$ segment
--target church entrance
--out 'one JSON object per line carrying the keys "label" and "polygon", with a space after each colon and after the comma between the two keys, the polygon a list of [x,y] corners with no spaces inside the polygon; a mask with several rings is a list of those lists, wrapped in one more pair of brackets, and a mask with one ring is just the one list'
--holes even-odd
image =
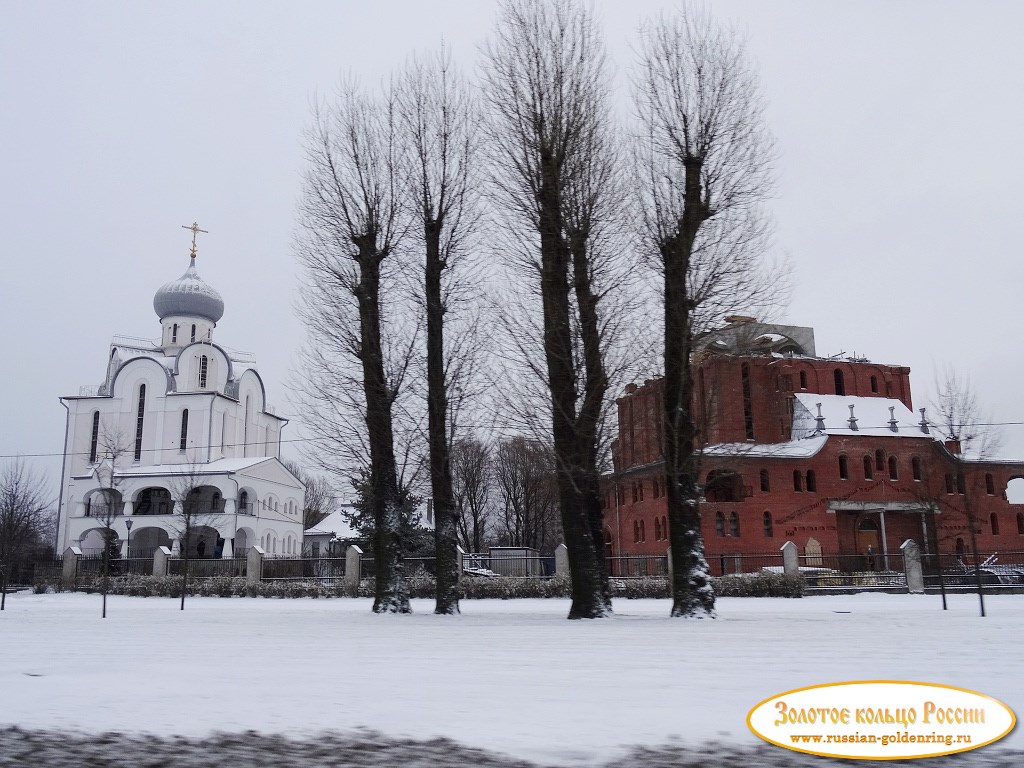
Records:
{"label": "church entrance", "polygon": [[874,519],[865,517],[859,523],[857,529],[857,552],[864,557],[864,567],[868,570],[878,570],[881,552],[881,538],[878,525]]}

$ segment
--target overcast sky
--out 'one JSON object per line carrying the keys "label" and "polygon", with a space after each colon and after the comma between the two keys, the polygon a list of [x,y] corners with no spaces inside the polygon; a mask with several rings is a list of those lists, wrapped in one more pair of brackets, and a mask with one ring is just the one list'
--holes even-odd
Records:
{"label": "overcast sky", "polygon": [[[0,7],[0,237],[3,255],[0,328],[6,342],[0,379],[0,455],[61,453],[65,413],[57,398],[102,380],[110,337],[116,333],[158,338],[153,292],[186,270],[190,234],[179,228],[195,220],[211,234],[200,236],[198,270],[224,296],[226,311],[214,339],[230,347],[256,353],[271,403],[293,419],[284,438],[301,436],[301,426],[289,403],[286,383],[304,333],[292,310],[297,268],[291,246],[302,166],[301,137],[314,93],[330,93],[341,75],[352,72],[372,85],[414,51],[435,48],[443,39],[470,71],[494,20],[495,3],[482,0],[276,3],[115,2],[8,2]],[[818,354],[852,353],[911,367],[916,406],[928,404],[935,366],[950,362],[971,376],[981,400],[998,421],[1024,420],[1019,395],[1024,366],[1019,344],[1024,227],[1018,188],[1024,175],[1024,45],[1024,4],[1013,2],[719,2],[713,11],[744,28],[761,70],[770,126],[778,140],[777,245],[796,265],[796,284],[786,321],[815,327]],[[594,1],[624,86],[636,27],[642,17],[674,6],[666,0]],[[1004,452],[1024,457],[1024,427],[1006,427]],[[60,458],[32,460],[43,471],[59,474]]]}

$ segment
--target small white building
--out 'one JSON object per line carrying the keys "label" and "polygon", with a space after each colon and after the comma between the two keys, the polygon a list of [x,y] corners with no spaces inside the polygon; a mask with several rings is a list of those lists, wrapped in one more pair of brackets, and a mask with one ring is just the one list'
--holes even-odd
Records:
{"label": "small white building", "polygon": [[[157,290],[153,303],[162,330],[158,341],[115,335],[108,352],[106,375],[100,385],[82,387],[78,395],[60,398],[68,411],[60,498],[58,551],[77,545],[87,554],[102,549],[101,525],[94,514],[109,503],[117,513],[113,528],[126,552],[130,522],[130,549],[132,556],[148,556],[157,546],[188,547],[189,557],[232,557],[259,543],[268,554],[301,554],[304,487],[279,460],[281,433],[287,421],[276,415],[266,401],[264,385],[252,354],[233,351],[214,342],[213,331],[225,310],[221,296],[197,275],[194,243],[187,272]],[[182,505],[185,500],[201,512],[192,519],[198,527],[188,542],[181,542]]]}
{"label": "small white building", "polygon": [[309,557],[341,557],[345,554],[344,549],[345,543],[357,539],[358,535],[347,521],[344,513],[352,511],[353,505],[349,504],[343,504],[318,523],[304,531],[304,554]]}

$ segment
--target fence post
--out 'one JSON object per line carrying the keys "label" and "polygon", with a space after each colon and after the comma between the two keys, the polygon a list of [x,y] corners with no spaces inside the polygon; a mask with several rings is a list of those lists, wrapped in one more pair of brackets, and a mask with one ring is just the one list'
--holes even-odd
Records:
{"label": "fence post", "polygon": [[161,577],[168,575],[168,561],[171,556],[171,550],[165,546],[160,546],[154,551],[153,562],[153,576],[157,576]]}
{"label": "fence post", "polygon": [[78,562],[82,556],[82,550],[76,546],[71,546],[64,551],[63,560],[62,580],[66,586],[72,586],[76,583],[77,579]]}
{"label": "fence post", "polygon": [[667,581],[668,597],[673,598],[673,559],[671,546],[666,549],[666,571]]}
{"label": "fence post", "polygon": [[350,545],[346,551],[345,581],[346,591],[353,597],[357,597],[361,578],[361,562],[363,551],[356,545]]}
{"label": "fence post", "polygon": [[563,575],[568,577],[570,572],[568,555],[566,545],[563,543],[557,546],[554,551],[555,557],[555,567],[556,575]]}
{"label": "fence post", "polygon": [[900,547],[903,556],[908,590],[909,594],[921,594],[925,592],[922,566],[919,547],[914,540],[908,539]]}
{"label": "fence post", "polygon": [[463,577],[464,565],[464,557],[466,553],[464,549],[459,545],[457,545],[457,575],[458,581],[461,581]]}
{"label": "fence post", "polygon": [[783,560],[783,571],[786,576],[799,576],[799,556],[797,546],[791,541],[787,541],[782,545],[781,549]]}
{"label": "fence post", "polygon": [[246,577],[247,583],[252,584],[259,583],[262,578],[262,564],[265,551],[258,545],[253,545],[249,550],[247,554],[247,566]]}

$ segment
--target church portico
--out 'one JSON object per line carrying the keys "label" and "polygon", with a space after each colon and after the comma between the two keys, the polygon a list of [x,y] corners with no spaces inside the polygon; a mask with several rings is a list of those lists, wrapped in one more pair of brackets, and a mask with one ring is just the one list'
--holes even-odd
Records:
{"label": "church portico", "polygon": [[[230,557],[257,542],[271,526],[280,542],[301,541],[304,487],[279,461],[280,434],[287,422],[267,406],[265,389],[252,354],[233,351],[213,341],[217,326],[225,311],[221,295],[200,277],[196,268],[196,235],[204,231],[194,224],[186,273],[158,289],[152,303],[160,322],[160,338],[152,341],[132,336],[116,335],[111,343],[103,383],[82,387],[78,395],[60,398],[68,410],[66,450],[59,512],[58,549],[85,542],[90,550],[106,521],[123,544],[130,539],[129,553],[147,558],[158,546],[170,546],[179,553],[183,546],[190,557]],[[194,535],[182,543],[182,529],[195,526]],[[113,508],[113,521],[98,519],[97,514]],[[243,529],[241,548],[234,540]]]}

